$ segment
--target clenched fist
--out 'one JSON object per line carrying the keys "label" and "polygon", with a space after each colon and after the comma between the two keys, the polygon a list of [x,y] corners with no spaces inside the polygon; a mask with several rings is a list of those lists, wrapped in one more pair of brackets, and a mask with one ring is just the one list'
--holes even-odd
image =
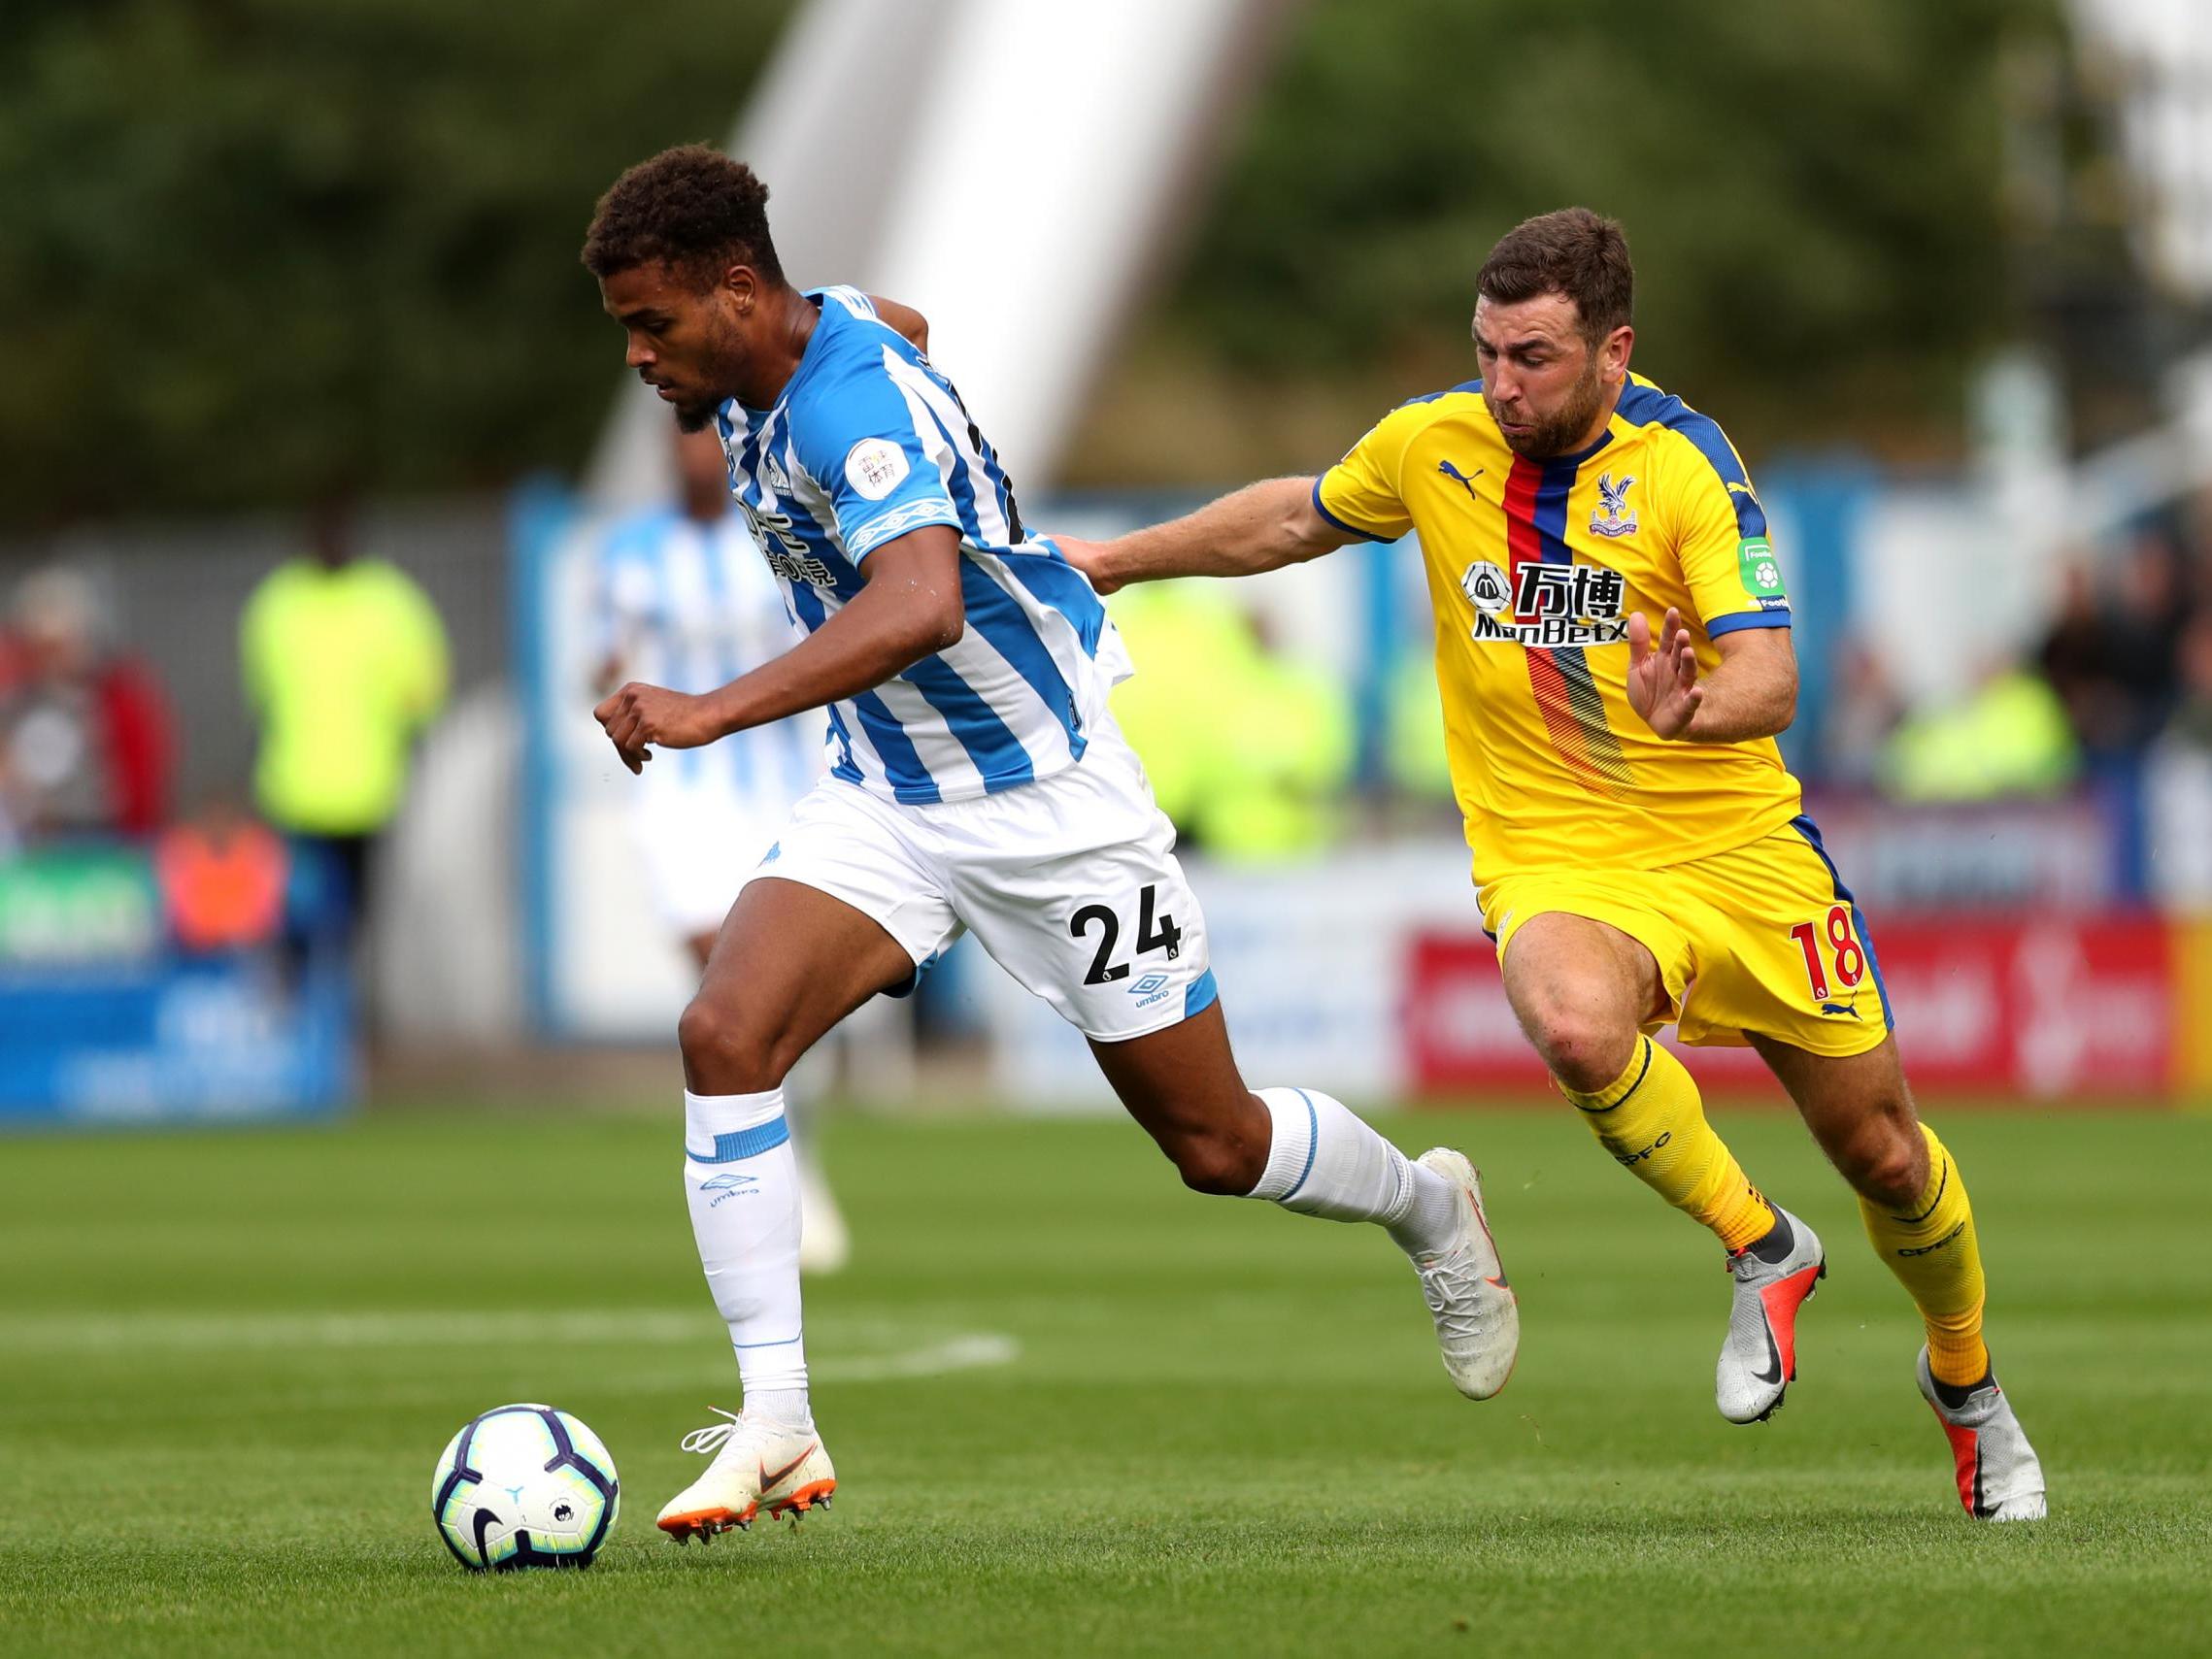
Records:
{"label": "clenched fist", "polygon": [[632,680],[620,686],[597,705],[593,713],[632,774],[641,773],[653,746],[675,748],[702,747],[724,735],[717,721],[709,699]]}

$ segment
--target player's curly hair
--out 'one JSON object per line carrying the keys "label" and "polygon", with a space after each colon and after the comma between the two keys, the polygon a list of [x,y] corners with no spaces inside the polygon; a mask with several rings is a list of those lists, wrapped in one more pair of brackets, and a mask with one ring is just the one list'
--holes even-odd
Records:
{"label": "player's curly hair", "polygon": [[1615,329],[1632,321],[1634,275],[1626,239],[1620,223],[1578,206],[1527,218],[1494,245],[1478,276],[1478,292],[1498,304],[1514,304],[1549,293],[1559,293],[1577,304],[1583,335],[1594,347]]}
{"label": "player's curly hair", "polygon": [[700,285],[711,284],[729,264],[747,264],[770,282],[782,282],[784,274],[766,222],[767,186],[745,165],[703,144],[668,149],[625,170],[599,200],[581,253],[585,266],[599,279],[644,264],[661,262]]}

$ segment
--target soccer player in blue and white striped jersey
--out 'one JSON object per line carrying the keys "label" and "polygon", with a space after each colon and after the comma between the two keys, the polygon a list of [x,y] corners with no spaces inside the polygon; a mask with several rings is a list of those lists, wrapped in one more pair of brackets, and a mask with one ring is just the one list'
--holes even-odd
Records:
{"label": "soccer player in blue and white striped jersey", "polygon": [[1315,1089],[1247,1089],[1230,1049],[1199,913],[1138,760],[1114,727],[1106,694],[1129,667],[1095,591],[1053,543],[1026,530],[1002,463],[926,349],[920,317],[848,287],[799,291],[785,281],[765,221],[766,189],[749,169],[707,149],[687,146],[631,168],[600,201],[583,254],[627,342],[627,362],[689,425],[721,434],[732,489],[808,638],[786,654],[703,696],[632,681],[603,700],[594,713],[631,770],[809,709],[827,708],[829,768],[738,896],[679,1031],[687,1076],[686,1184],[700,1253],[738,1356],[745,1410],[686,1441],[718,1456],[658,1521],[680,1541],[826,1501],[836,1482],[808,1404],[796,1260],[798,1230],[782,1088],[793,1061],[866,998],[906,989],[963,931],[1085,1034],[1110,1085],[1196,1190],[1272,1200],[1302,1213],[1380,1223],[1414,1261],[1454,1384],[1476,1399],[1502,1388],[1518,1344],[1518,1312],[1491,1242],[1472,1166],[1444,1147],[1411,1162],[1340,1103]]}
{"label": "soccer player in blue and white striped jersey", "polygon": [[[712,691],[789,648],[799,638],[780,581],[764,564],[746,519],[732,508],[722,449],[711,432],[680,433],[671,421],[679,497],[617,520],[606,529],[595,559],[592,607],[599,628],[598,695],[633,679],[687,692]],[[671,754],[645,776],[632,806],[632,837],[657,910],[702,970],[736,894],[825,767],[822,717],[804,714],[735,734],[713,747]],[[794,1139],[803,1214],[801,1267],[811,1273],[835,1272],[849,1257],[848,1232],[809,1138]]]}
{"label": "soccer player in blue and white striped jersey", "polygon": [[[714,690],[788,649],[798,639],[780,582],[764,566],[747,522],[731,506],[721,449],[708,433],[679,434],[671,427],[680,485],[679,498],[611,522],[598,545],[591,597],[599,640],[598,693],[634,679],[690,693]],[[669,756],[647,777],[636,805],[634,828],[657,908],[696,955],[701,968],[746,873],[772,845],[790,810],[825,770],[821,717],[802,715],[745,731],[715,747]]]}

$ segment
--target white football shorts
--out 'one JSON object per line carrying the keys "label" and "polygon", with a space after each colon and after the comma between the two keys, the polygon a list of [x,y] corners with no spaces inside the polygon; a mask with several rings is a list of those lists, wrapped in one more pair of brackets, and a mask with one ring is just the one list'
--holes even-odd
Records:
{"label": "white football shorts", "polygon": [[971,931],[995,961],[1089,1038],[1121,1042],[1168,1027],[1204,1010],[1217,999],[1203,918],[1173,851],[1177,832],[1156,805],[1139,760],[1110,721],[1100,720],[1080,762],[1047,779],[987,796],[946,803],[900,805],[829,776],[801,799],[776,845],[751,877],[789,879],[828,893],[877,920],[916,962],[916,979],[891,992],[902,995],[965,932]]}
{"label": "white football shorts", "polygon": [[656,911],[671,929],[685,939],[719,931],[736,896],[788,820],[792,804],[788,800],[749,796],[733,788],[672,780],[655,786],[650,764],[640,798],[633,807],[632,836],[641,855]]}

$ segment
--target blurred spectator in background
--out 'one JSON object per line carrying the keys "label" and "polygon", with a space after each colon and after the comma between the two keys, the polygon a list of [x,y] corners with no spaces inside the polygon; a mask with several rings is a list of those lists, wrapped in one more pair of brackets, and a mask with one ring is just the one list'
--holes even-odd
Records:
{"label": "blurred spectator in background", "polygon": [[2177,649],[2178,696],[2162,742],[2181,746],[2212,757],[2212,606],[2196,611],[2188,621]]}
{"label": "blurred spectator in background", "polygon": [[1912,714],[1896,728],[1883,756],[1878,775],[1888,794],[1906,802],[1970,802],[2011,797],[2056,795],[2070,786],[2079,769],[2079,756],[2062,701],[2041,676],[2023,666],[2000,664],[1987,669],[1965,700]]}
{"label": "blurred spectator in background", "polygon": [[[726,460],[714,430],[683,434],[670,422],[680,497],[614,524],[599,549],[592,604],[602,635],[592,700],[634,679],[694,694],[712,691],[789,649],[797,638],[782,589],[744,517],[732,509]],[[663,751],[628,788],[633,841],[658,911],[702,970],[738,892],[824,768],[825,720],[804,715],[730,736],[701,748]]]}
{"label": "blurred spectator in background", "polygon": [[247,703],[261,731],[253,783],[261,813],[314,857],[333,865],[342,889],[343,913],[353,926],[366,914],[372,845],[402,804],[415,740],[443,705],[449,679],[447,637],[432,604],[413,581],[386,561],[354,558],[344,507],[328,502],[312,518],[312,554],[282,565],[259,583],[247,602],[241,625],[241,655]]}
{"label": "blurred spectator in background", "polygon": [[[1385,769],[1391,787],[1400,798],[1425,808],[1458,810],[1449,766],[1446,732],[1432,651],[1424,641],[1400,651],[1385,690]],[[1456,835],[1460,829],[1457,816],[1437,820]]]}
{"label": "blurred spectator in background", "polygon": [[1872,788],[1880,778],[1894,734],[1905,719],[1906,704],[1881,651],[1870,642],[1846,635],[1836,643],[1825,720],[1821,729],[1824,782],[1856,789]]}
{"label": "blurred spectator in background", "polygon": [[2162,527],[2153,524],[2140,528],[2120,559],[2112,622],[2116,677],[2128,703],[2128,745],[2139,749],[2158,735],[2171,713],[2177,687],[2177,648],[2187,622],[2188,598],[2180,548]]}
{"label": "blurred spectator in background", "polygon": [[1336,842],[1355,757],[1354,722],[1348,693],[1333,676],[1268,649],[1258,627],[1239,606],[1197,583],[1165,583],[1116,595],[1112,614],[1139,671],[1112,693],[1116,720],[1144,762],[1156,798],[1187,846],[1226,862],[1253,864],[1290,861],[1324,852]]}
{"label": "blurred spectator in background", "polygon": [[2078,557],[2064,565],[2058,608],[2051,627],[2034,655],[2044,675],[2062,704],[2077,741],[2094,756],[2125,749],[2132,725],[2127,693],[2118,676],[2119,640],[2098,601],[2091,566]]}
{"label": "blurred spectator in background", "polygon": [[2148,877],[2153,894],[2168,903],[2212,906],[2212,605],[2198,609],[2188,622],[2177,650],[2179,683],[2175,709],[2150,755],[2145,777],[2147,835],[2150,850]]}
{"label": "blurred spectator in background", "polygon": [[[2174,705],[2177,645],[2187,621],[2190,599],[2180,548],[2161,527],[2140,528],[2128,547],[2103,568],[2079,560],[2066,567],[2057,617],[2035,655],[2042,671],[2063,705],[2074,733],[2093,767],[2122,761],[2140,752],[2162,728]],[[2109,599],[2099,599],[2100,584],[2109,589]]]}
{"label": "blurred spectator in background", "polygon": [[200,955],[257,949],[277,944],[285,929],[290,860],[283,840],[229,800],[217,798],[187,819],[162,833],[155,848],[155,868],[170,936],[186,953]]}
{"label": "blurred spectator in background", "polygon": [[[604,634],[593,700],[632,679],[693,694],[706,694],[789,649],[799,638],[781,587],[745,517],[733,510],[727,460],[714,429],[683,434],[670,422],[679,496],[613,526],[600,549],[593,603]],[[816,712],[730,735],[703,747],[661,750],[640,778],[628,780],[634,846],[662,918],[703,971],[729,909],[825,766],[826,719]],[[788,1083],[786,1100],[801,1203],[800,1268],[810,1274],[835,1273],[850,1259],[850,1234],[823,1171],[814,1118],[820,1070],[811,1068]]]}
{"label": "blurred spectator in background", "polygon": [[165,816],[174,766],[171,724],[161,689],[142,664],[113,647],[110,622],[95,583],[81,571],[55,565],[25,578],[13,599],[6,633],[0,636],[0,810],[18,839],[151,834]]}

